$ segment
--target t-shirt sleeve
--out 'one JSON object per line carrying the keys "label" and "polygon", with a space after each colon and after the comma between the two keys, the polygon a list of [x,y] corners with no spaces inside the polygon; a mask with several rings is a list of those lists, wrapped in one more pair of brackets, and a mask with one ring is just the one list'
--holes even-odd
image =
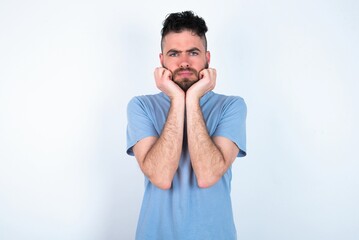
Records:
{"label": "t-shirt sleeve", "polygon": [[235,97],[224,107],[221,118],[218,125],[216,130],[212,136],[222,136],[227,138],[231,140],[238,146],[240,150],[237,156],[242,157],[246,156],[246,122],[247,108],[244,100],[239,97]]}
{"label": "t-shirt sleeve", "polygon": [[133,156],[134,154],[132,148],[137,142],[146,137],[153,136],[158,137],[158,133],[157,133],[152,120],[151,119],[151,115],[149,114],[149,110],[144,101],[138,97],[133,97],[130,101],[127,106],[127,154]]}

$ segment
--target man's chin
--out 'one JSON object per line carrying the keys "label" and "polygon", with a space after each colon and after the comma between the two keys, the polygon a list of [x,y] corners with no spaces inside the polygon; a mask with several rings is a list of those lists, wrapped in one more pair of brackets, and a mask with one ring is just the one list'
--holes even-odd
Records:
{"label": "man's chin", "polygon": [[174,81],[182,90],[186,92],[191,86],[197,82],[198,82],[198,78],[197,80],[181,79],[183,80],[179,81],[174,80]]}

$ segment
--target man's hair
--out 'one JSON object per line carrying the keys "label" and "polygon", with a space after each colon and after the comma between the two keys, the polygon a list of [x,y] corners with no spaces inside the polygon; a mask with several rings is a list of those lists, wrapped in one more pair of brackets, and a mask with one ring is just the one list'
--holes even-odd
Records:
{"label": "man's hair", "polygon": [[191,11],[186,11],[182,12],[172,13],[166,16],[166,18],[163,23],[163,27],[161,31],[162,38],[161,39],[161,49],[163,52],[163,47],[164,37],[168,34],[172,32],[179,33],[185,30],[191,31],[192,32],[202,38],[204,43],[205,48],[207,51],[207,42],[206,35],[205,35],[208,30],[208,29],[204,20],[204,19],[196,15]]}

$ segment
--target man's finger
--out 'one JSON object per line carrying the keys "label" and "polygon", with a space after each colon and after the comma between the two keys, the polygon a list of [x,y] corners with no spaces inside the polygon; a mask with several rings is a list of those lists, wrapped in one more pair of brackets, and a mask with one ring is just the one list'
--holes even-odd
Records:
{"label": "man's finger", "polygon": [[200,74],[200,79],[202,79],[206,77],[208,77],[208,69],[202,69],[204,70],[200,71],[199,76]]}
{"label": "man's finger", "polygon": [[154,74],[157,80],[158,79],[159,79],[163,77],[166,77],[168,70],[162,67],[159,67],[155,68]]}
{"label": "man's finger", "polygon": [[172,72],[166,69],[165,70],[163,74],[164,77],[168,79],[172,79]]}
{"label": "man's finger", "polygon": [[156,70],[154,72],[155,78],[161,77],[163,74],[163,68],[162,67],[158,67],[154,69]]}

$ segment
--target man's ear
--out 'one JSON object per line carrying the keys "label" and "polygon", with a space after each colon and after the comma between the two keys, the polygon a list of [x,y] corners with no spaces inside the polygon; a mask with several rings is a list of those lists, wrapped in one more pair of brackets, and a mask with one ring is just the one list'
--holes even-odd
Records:
{"label": "man's ear", "polygon": [[210,64],[210,58],[211,56],[210,51],[207,51],[206,54],[207,63]]}
{"label": "man's ear", "polygon": [[164,66],[163,61],[163,53],[160,53],[159,56],[161,65]]}

